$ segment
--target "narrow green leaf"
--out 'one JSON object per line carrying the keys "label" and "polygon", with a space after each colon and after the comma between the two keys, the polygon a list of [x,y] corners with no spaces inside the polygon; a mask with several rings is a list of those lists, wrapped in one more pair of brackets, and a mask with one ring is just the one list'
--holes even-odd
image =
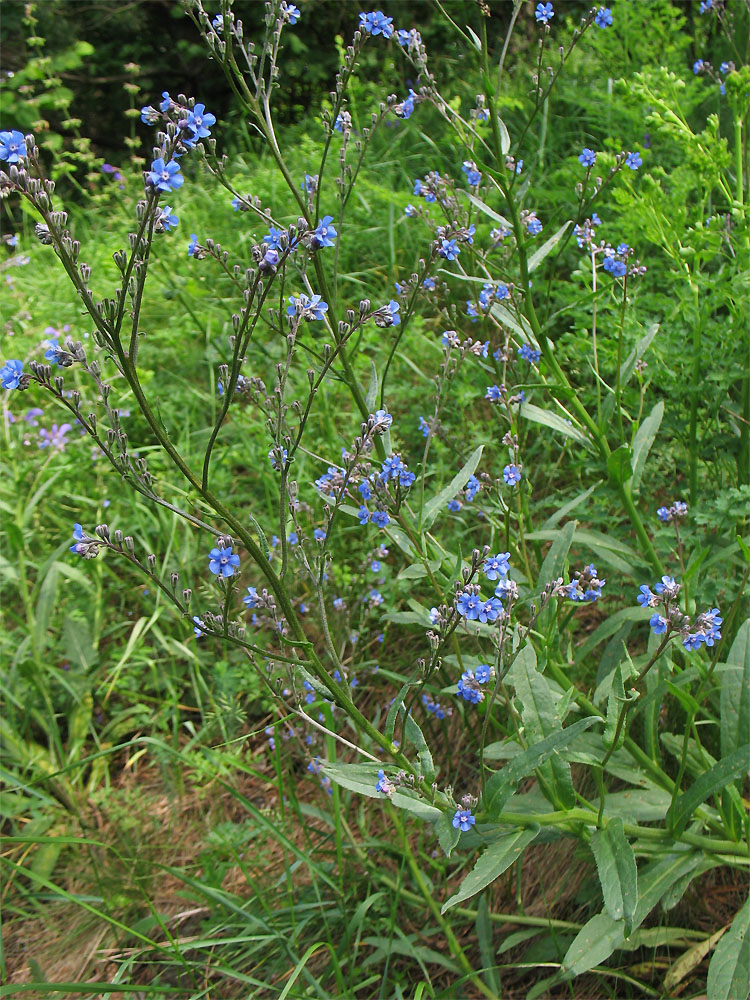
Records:
{"label": "narrow green leaf", "polygon": [[633,351],[629,355],[621,367],[620,372],[620,380],[621,386],[625,386],[632,376],[635,369],[636,362],[642,358],[659,330],[659,324],[653,324],[644,336],[638,343]]}
{"label": "narrow green leaf", "polygon": [[442,560],[438,558],[434,560],[428,560],[426,564],[421,562],[414,563],[406,567],[399,572],[397,579],[401,580],[406,579],[418,579],[426,576],[428,572],[433,573],[438,570],[441,564]]}
{"label": "narrow green leaf", "polygon": [[459,491],[464,488],[471,475],[475,472],[481,458],[484,446],[480,445],[472,454],[459,472],[438,494],[425,504],[421,526],[424,531],[429,530],[440,512]]}
{"label": "narrow green leaf", "polygon": [[457,892],[441,906],[441,914],[449,909],[472,896],[492,883],[520,857],[527,845],[533,841],[539,832],[539,826],[534,825],[527,828],[521,828],[490,843],[487,848],[477,861],[473,869],[463,880]]}
{"label": "narrow green leaf", "polygon": [[480,212],[507,229],[512,229],[512,225],[505,217],[499,214],[488,206],[474,194],[467,192],[467,195],[470,201]]}
{"label": "narrow green leaf", "polygon": [[374,413],[379,384],[377,369],[375,365],[371,360],[371,374],[370,381],[366,398],[366,405],[370,413]]}
{"label": "narrow green leaf", "polygon": [[750,742],[738,749],[727,757],[721,760],[704,774],[685,792],[677,798],[669,817],[675,836],[679,836],[685,828],[695,809],[709,797],[724,788],[727,784],[750,770]]}
{"label": "narrow green leaf", "polygon": [[[589,920],[570,945],[563,962],[561,979],[569,979],[582,974],[605,961],[625,940],[625,924],[623,920],[615,920],[606,912],[602,912]],[[640,873],[638,879],[639,896],[633,920],[633,930],[637,929],[673,884],[700,861],[700,854],[690,851],[680,851],[653,862]]]}
{"label": "narrow green leaf", "polygon": [[596,483],[580,494],[562,506],[543,523],[542,530],[546,530],[554,528],[561,519],[581,504],[596,490],[601,486],[601,481]]}
{"label": "narrow green leaf", "polygon": [[568,554],[577,526],[577,521],[569,521],[561,528],[557,530],[555,539],[543,562],[536,585],[536,590],[541,592],[546,584],[562,576]]}
{"label": "narrow green leaf", "polygon": [[497,967],[493,942],[492,925],[489,914],[489,906],[486,894],[479,899],[477,906],[477,915],[475,924],[483,970],[483,976],[487,984],[492,991],[494,996],[498,997],[502,996],[500,976]]}
{"label": "narrow green leaf", "polygon": [[590,843],[596,864],[607,912],[615,920],[625,919],[626,933],[632,922],[637,902],[637,870],[634,852],[624,833],[623,819],[615,818],[608,822],[604,830],[597,830],[592,834]]}
{"label": "narrow green leaf", "polygon": [[549,254],[560,241],[573,222],[567,221],[530,256],[528,262],[528,270],[531,274]]}
{"label": "narrow green leaf", "polygon": [[739,1000],[747,996],[750,979],[750,897],[736,916],[730,929],[720,941],[710,962],[707,981],[707,996],[712,1000]]}
{"label": "narrow green leaf", "polygon": [[632,447],[632,467],[633,471],[632,484],[633,490],[638,489],[648,455],[658,432],[664,413],[664,402],[661,400],[656,403],[648,417],[641,423],[635,436]]}
{"label": "narrow green leaf", "polygon": [[34,622],[33,627],[36,647],[38,652],[42,652],[46,646],[48,639],[48,630],[52,613],[56,602],[59,575],[56,563],[53,563],[41,584],[35,608]]}
{"label": "narrow green leaf", "polygon": [[617,485],[621,485],[628,481],[632,475],[631,452],[630,445],[623,444],[610,453],[607,459],[607,465],[609,477],[613,484]]}
{"label": "narrow green leaf", "polygon": [[535,744],[516,756],[503,768],[492,775],[487,782],[485,790],[486,807],[491,814],[496,815],[500,813],[504,804],[515,791],[521,779],[529,775],[552,755],[557,753],[572,742],[583,732],[602,720],[597,716],[590,716],[579,721],[563,730],[556,732]]}
{"label": "narrow green leaf", "polygon": [[545,410],[525,401],[520,408],[520,416],[531,421],[548,427],[580,443],[590,445],[589,439],[584,432],[557,413]]}
{"label": "narrow green leaf", "polygon": [[739,747],[750,731],[750,618],[741,625],[726,659],[727,668],[721,675],[721,699],[720,703],[721,717],[721,755],[726,758]]}

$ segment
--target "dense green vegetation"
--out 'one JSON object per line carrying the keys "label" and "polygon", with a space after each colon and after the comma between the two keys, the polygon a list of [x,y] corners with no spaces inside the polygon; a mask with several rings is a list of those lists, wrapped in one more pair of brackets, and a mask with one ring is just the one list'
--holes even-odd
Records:
{"label": "dense green vegetation", "polygon": [[[227,5],[220,34],[197,4],[55,3],[7,4],[2,29],[13,73],[0,86],[0,128],[35,134],[3,190],[2,362],[17,358],[31,379],[3,390],[0,698],[3,939],[0,996],[337,997],[740,997],[748,982],[748,742],[750,738],[750,230],[748,224],[749,17],[745,4],[615,3],[602,28],[584,3],[557,3],[547,28],[532,4],[402,3],[387,11],[397,28],[418,30],[428,54],[372,33],[347,54],[360,12],[347,3],[307,0],[295,25],[279,6],[254,3],[232,5],[270,61],[282,19],[279,86],[268,109],[248,72],[243,85],[219,46],[232,34]],[[510,589],[482,621],[463,610],[474,582],[491,599],[485,558],[508,551]],[[182,91],[218,117],[208,140],[186,149]],[[157,152],[177,153],[184,186],[162,193],[145,177]],[[17,169],[55,179],[54,219]],[[236,574],[208,572],[208,550],[230,546],[241,559]],[[305,321],[288,303],[303,292],[326,300],[326,317]],[[269,228],[297,226],[263,271]],[[167,87],[174,104],[147,125],[140,111]],[[417,478],[385,481],[383,462],[396,453]],[[338,231],[328,246],[313,234],[326,214]],[[167,202],[180,223],[170,231],[155,221]],[[352,116],[342,133],[330,128],[341,110]]]}

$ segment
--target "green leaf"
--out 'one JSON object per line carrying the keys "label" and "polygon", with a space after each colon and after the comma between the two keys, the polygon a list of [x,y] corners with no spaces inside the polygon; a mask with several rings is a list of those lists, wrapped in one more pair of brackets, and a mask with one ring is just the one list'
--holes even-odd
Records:
{"label": "green leaf", "polygon": [[739,747],[750,731],[750,618],[741,625],[726,659],[727,667],[721,675],[721,698],[720,702],[721,720],[721,755],[726,758]]}
{"label": "green leaf", "polygon": [[527,828],[521,828],[490,843],[478,860],[470,873],[466,875],[457,892],[441,906],[441,914],[449,909],[472,896],[492,883],[520,857],[527,845],[535,839],[540,829],[537,824]]}
{"label": "green leaf", "polygon": [[541,591],[546,584],[562,576],[570,547],[577,525],[577,521],[570,521],[557,531],[555,539],[546,556],[542,565],[536,585],[537,591]]}
{"label": "green leaf", "polygon": [[623,444],[610,453],[607,459],[607,466],[609,478],[614,485],[621,485],[628,481],[632,475],[631,452],[630,445]]}
{"label": "green leaf", "polygon": [[492,815],[498,815],[509,798],[516,790],[521,779],[527,776],[552,756],[574,741],[580,734],[602,720],[597,716],[590,716],[579,721],[563,730],[556,732],[535,744],[516,756],[503,768],[492,775],[486,783],[485,794],[485,806]]}
{"label": "green leaf", "polygon": [[490,919],[487,895],[485,894],[479,900],[477,906],[477,914],[475,925],[480,952],[484,978],[491,991],[492,995],[499,998],[502,994],[500,976],[497,968],[493,940],[492,924]]}
{"label": "green leaf", "polygon": [[659,324],[653,324],[624,362],[620,370],[620,382],[621,386],[625,386],[632,376],[637,361],[642,358],[659,330]]}
{"label": "green leaf", "polygon": [[659,429],[664,413],[664,403],[660,400],[653,408],[650,414],[640,425],[633,441],[631,462],[633,471],[632,484],[632,489],[638,489],[648,455]]}
{"label": "green leaf", "polygon": [[434,827],[441,848],[448,858],[460,839],[460,830],[452,825],[452,816],[448,813],[442,813],[439,819],[435,822]]}
{"label": "green leaf", "polygon": [[467,191],[467,195],[470,201],[480,212],[507,229],[512,229],[511,223],[504,217],[496,212],[488,206],[475,195]]}
{"label": "green leaf", "polygon": [[554,248],[563,236],[572,223],[571,221],[567,221],[558,229],[556,233],[546,240],[543,245],[532,254],[528,260],[528,272],[532,273]]}
{"label": "green leaf", "polygon": [[421,522],[421,530],[428,531],[440,512],[459,491],[464,488],[467,482],[476,469],[481,458],[484,446],[480,445],[472,454],[457,475],[438,494],[425,504]]}
{"label": "green leaf", "polygon": [[375,364],[371,360],[371,373],[370,382],[366,398],[366,405],[370,413],[374,412],[377,399],[377,395],[379,383],[377,370]]}
{"label": "green leaf", "polygon": [[590,441],[584,432],[574,425],[568,422],[559,414],[542,409],[530,403],[524,402],[520,408],[520,416],[531,421],[548,427],[580,443],[589,445]]}
{"label": "green leaf", "polygon": [[[362,795],[383,801],[386,797],[381,793],[376,791],[377,777],[378,770],[383,769],[378,762],[359,764],[344,764],[325,762],[321,765],[322,772],[343,787]],[[389,799],[395,807],[404,809],[429,822],[436,823],[443,814],[441,810],[419,799],[416,794],[398,788]]]}
{"label": "green leaf", "polygon": [[730,929],[720,941],[710,962],[707,981],[707,996],[712,1000],[737,1000],[747,995],[750,978],[750,897],[736,916]]}
{"label": "green leaf", "polygon": [[736,778],[750,771],[750,742],[721,760],[698,779],[688,790],[678,797],[668,817],[675,836],[679,836],[683,831],[694,811],[705,799],[719,791]]}
{"label": "green leaf", "polygon": [[[605,961],[625,941],[625,924],[623,920],[615,920],[605,911],[590,919],[572,942],[564,959],[560,979],[565,980],[584,973]],[[633,920],[633,930],[637,929],[664,895],[677,880],[698,864],[701,855],[691,851],[681,851],[652,862],[638,876],[639,897]]]}
{"label": "green leaf", "polygon": [[611,688],[608,699],[606,720],[603,741],[604,746],[609,750],[613,745],[617,734],[617,743],[614,750],[621,748],[625,738],[625,726],[617,733],[617,724],[624,704],[635,700],[639,696],[637,691],[629,696],[625,694],[624,683],[625,679],[630,680],[631,676],[631,671],[629,666],[624,667],[621,661],[614,671]]}
{"label": "green leaf", "polygon": [[580,494],[562,506],[543,523],[542,530],[551,529],[555,527],[559,520],[560,520],[586,500],[591,494],[601,486],[601,481],[596,483]]}
{"label": "green leaf", "polygon": [[432,756],[420,727],[411,715],[407,715],[404,730],[405,739],[415,746],[420,767],[420,772],[428,786],[433,783],[436,774]]}
{"label": "green leaf", "polygon": [[41,653],[47,645],[50,621],[56,600],[59,574],[56,563],[53,563],[41,584],[35,608],[33,628],[37,650]]}
{"label": "green leaf", "polygon": [[433,560],[428,560],[426,564],[419,562],[411,564],[400,571],[397,577],[398,580],[409,579],[418,579],[426,576],[428,572],[433,573],[437,571],[440,567],[442,560],[440,558]]}
{"label": "green leaf", "polygon": [[615,818],[608,822],[604,830],[597,830],[592,834],[590,843],[593,852],[602,889],[606,910],[612,919],[617,920],[624,919],[627,935],[631,926],[637,902],[637,870],[634,852],[624,833],[623,819]]}

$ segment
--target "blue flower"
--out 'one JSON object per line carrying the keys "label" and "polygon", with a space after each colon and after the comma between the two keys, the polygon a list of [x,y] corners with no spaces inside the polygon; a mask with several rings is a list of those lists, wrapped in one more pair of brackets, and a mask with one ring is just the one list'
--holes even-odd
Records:
{"label": "blue flower", "polygon": [[466,174],[469,185],[473,187],[478,186],[481,180],[481,174],[478,170],[474,162],[468,160],[463,162],[462,169],[465,174]]}
{"label": "blue flower", "polygon": [[713,0],[701,0],[699,7],[700,14],[704,14],[712,8],[713,4]]}
{"label": "blue flower", "polygon": [[419,428],[422,433],[423,437],[427,438],[430,434],[430,426],[423,416],[419,416]]}
{"label": "blue flower", "polygon": [[523,344],[517,351],[519,358],[534,364],[538,363],[541,357],[541,351],[532,348],[527,344]]}
{"label": "blue flower", "polygon": [[5,362],[2,368],[0,368],[0,384],[4,389],[9,390],[17,389],[23,376],[23,363],[19,360],[10,360]]}
{"label": "blue flower", "polygon": [[478,704],[482,702],[484,698],[484,692],[481,691],[478,679],[471,670],[465,670],[457,683],[457,692],[460,697],[472,704]]}
{"label": "blue flower", "polygon": [[521,473],[518,467],[514,464],[509,464],[503,470],[503,479],[507,485],[514,485],[521,481]]}
{"label": "blue flower", "polygon": [[436,288],[436,280],[432,277],[426,277],[423,282],[423,288],[428,291],[434,291]]}
{"label": "blue flower", "polygon": [[410,87],[408,96],[399,104],[395,105],[393,109],[395,114],[400,118],[406,120],[411,117],[415,106],[415,100],[418,96]]}
{"label": "blue flower", "polygon": [[141,107],[141,120],[144,124],[151,125],[155,125],[160,119],[160,113],[150,105]]}
{"label": "blue flower", "polygon": [[198,616],[193,616],[194,628],[194,633],[196,638],[200,638],[205,634],[203,630],[204,624]]}
{"label": "blue flower", "polygon": [[506,576],[509,571],[510,552],[496,554],[488,558],[484,564],[483,571],[489,580],[496,580],[501,576]]}
{"label": "blue flower", "polygon": [[503,610],[503,606],[501,602],[498,598],[494,596],[483,602],[479,611],[478,620],[483,623],[491,622],[495,622]]}
{"label": "blue flower", "polygon": [[550,2],[543,3],[539,2],[535,10],[535,17],[537,22],[540,22],[546,25],[554,15],[553,4]]}
{"label": "blue flower", "polygon": [[319,248],[334,246],[333,239],[337,237],[337,232],[334,227],[330,225],[333,221],[333,216],[327,215],[318,223],[313,235],[313,245]]}
{"label": "blue flower", "polygon": [[370,513],[365,505],[361,505],[357,515],[361,525],[364,525],[368,523],[370,519]]}
{"label": "blue flower", "polygon": [[303,181],[301,185],[302,190],[309,195],[316,193],[319,178],[318,175],[310,175],[306,173]]}
{"label": "blue flower", "polygon": [[598,9],[593,22],[601,29],[605,29],[613,24],[613,18],[610,8],[602,7]]}
{"label": "blue flower", "polygon": [[282,250],[281,240],[281,236],[286,235],[286,231],[282,229],[277,229],[273,227],[270,227],[269,233],[262,238],[262,242],[266,243],[271,249]]}
{"label": "blue flower", "polygon": [[694,62],[692,69],[694,74],[697,75],[704,70],[705,64],[702,59],[698,59],[698,60]]}
{"label": "blue flower", "polygon": [[313,534],[314,539],[320,542],[324,541],[326,538],[326,532],[320,528],[315,528]]}
{"label": "blue flower", "polygon": [[656,606],[657,598],[651,591],[648,585],[641,585],[639,594],[637,597],[637,603],[644,607],[652,607]]}
{"label": "blue flower", "polygon": [[628,152],[625,163],[631,170],[636,171],[642,164],[642,159],[639,152]]}
{"label": "blue flower", "polygon": [[216,119],[213,114],[205,112],[205,105],[201,103],[197,103],[193,110],[189,111],[187,119],[179,124],[183,127],[186,127],[192,130],[193,134],[192,141],[210,136],[210,127],[216,123]]}
{"label": "blue flower", "polygon": [[256,587],[247,587],[248,594],[243,599],[243,603],[249,608],[255,608],[260,606],[260,602],[258,598]]}
{"label": "blue flower", "polygon": [[49,346],[44,355],[45,359],[51,364],[62,366],[62,361],[60,360],[64,357],[64,353],[59,346],[59,342],[56,338],[49,341]]}
{"label": "blue flower", "polygon": [[0,160],[14,165],[27,155],[27,151],[24,134],[19,131],[13,130],[0,132]]}
{"label": "blue flower", "polygon": [[440,240],[440,244],[438,248],[438,254],[449,261],[452,261],[456,259],[460,253],[460,249],[457,244],[455,239],[446,239],[444,238]]}
{"label": "blue flower", "polygon": [[464,489],[465,495],[467,502],[472,502],[476,496],[480,489],[480,485],[479,481],[475,475],[471,475]]}
{"label": "blue flower", "polygon": [[293,4],[282,1],[281,10],[283,17],[288,21],[290,25],[295,25],[300,17],[301,15],[300,10]]}
{"label": "blue flower", "polygon": [[378,779],[375,787],[377,792],[384,794],[388,796],[392,796],[394,790],[394,786],[385,774],[384,770],[380,769],[377,773]]}
{"label": "blue flower", "polygon": [[197,234],[191,234],[187,252],[188,256],[194,256],[198,245],[197,238]]}
{"label": "blue flower", "polygon": [[215,575],[223,577],[231,577],[240,564],[240,560],[239,555],[233,553],[231,545],[230,547],[218,547],[211,550],[209,554],[209,571]]}
{"label": "blue flower", "polygon": [[[459,829],[463,832],[467,832],[475,822],[475,818],[468,809],[457,809],[454,815],[452,822],[453,827]],[[547,3],[547,7],[551,8],[551,4]]]}
{"label": "blue flower", "polygon": [[667,620],[662,616],[658,614],[654,614],[649,620],[649,624],[655,634],[660,635],[666,632],[668,624]]}
{"label": "blue flower", "polygon": [[382,34],[384,38],[390,38],[393,34],[394,30],[391,17],[387,17],[380,11],[359,14],[360,20],[359,28],[367,34],[377,35]]}
{"label": "blue flower", "polygon": [[167,192],[171,190],[175,190],[182,186],[184,179],[180,172],[180,166],[174,159],[166,165],[162,157],[156,159],[152,162],[151,169],[147,175],[147,183],[160,191]]}
{"label": "blue flower", "polygon": [[480,664],[474,672],[476,680],[481,684],[489,683],[491,668],[488,664]]}
{"label": "blue flower", "polygon": [[670,509],[662,505],[657,511],[657,515],[660,520],[665,523],[669,523],[672,519],[672,515]]}
{"label": "blue flower", "polygon": [[679,590],[679,586],[674,579],[664,574],[659,582],[655,585],[654,589],[658,594],[667,593],[668,596],[675,596]]}
{"label": "blue flower", "polygon": [[358,486],[358,491],[362,497],[365,501],[370,500],[372,496],[372,491],[369,482],[363,480]]}
{"label": "blue flower", "polygon": [[529,235],[535,236],[542,232],[543,227],[541,222],[534,216],[530,216],[527,220],[526,224]]}
{"label": "blue flower", "polygon": [[627,264],[611,251],[605,254],[602,264],[603,269],[615,277],[624,277],[627,272]]}
{"label": "blue flower", "polygon": [[387,512],[383,510],[375,510],[370,516],[370,520],[379,528],[385,528],[390,522],[390,518]]}
{"label": "blue flower", "polygon": [[589,148],[584,148],[578,158],[579,162],[586,168],[590,168],[594,166],[596,159],[596,155],[595,151]]}
{"label": "blue flower", "polygon": [[297,545],[299,540],[297,532],[293,531],[288,534],[288,542],[291,547]]}
{"label": "blue flower", "polygon": [[456,512],[460,511],[462,506],[460,501],[456,498],[452,498],[448,503],[448,509],[452,512]]}
{"label": "blue flower", "polygon": [[169,93],[165,90],[162,94],[162,101],[159,106],[161,113],[166,113],[170,109],[172,102]]}
{"label": "blue flower", "polygon": [[287,315],[292,317],[299,314],[307,321],[316,321],[323,320],[324,316],[328,309],[328,304],[324,301],[320,295],[314,295],[310,299],[306,294],[302,293],[296,298],[292,296],[289,299],[290,304],[287,308]]}
{"label": "blue flower", "polygon": [[393,416],[383,409],[378,409],[373,416],[374,418],[374,429],[384,430],[390,428],[393,421]]}
{"label": "blue flower", "polygon": [[456,609],[460,615],[468,620],[478,620],[484,602],[480,596],[470,591],[465,591],[460,594],[456,604]]}
{"label": "blue flower", "polygon": [[159,214],[156,220],[157,225],[161,227],[164,231],[169,232],[179,224],[179,220],[177,216],[172,213],[172,207],[167,205],[159,209]]}

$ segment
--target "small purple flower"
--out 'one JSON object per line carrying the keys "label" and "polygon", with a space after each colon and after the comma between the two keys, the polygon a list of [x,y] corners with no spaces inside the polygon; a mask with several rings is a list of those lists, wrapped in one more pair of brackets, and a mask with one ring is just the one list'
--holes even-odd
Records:
{"label": "small purple flower", "polygon": [[503,470],[503,479],[507,485],[516,485],[521,479],[521,473],[519,468],[514,464],[509,464]]}
{"label": "small purple flower", "polygon": [[376,784],[376,791],[389,797],[393,795],[394,786],[385,774],[384,770],[381,769],[377,771],[378,776],[378,780]]}
{"label": "small purple flower", "polygon": [[393,35],[394,31],[392,23],[392,18],[384,15],[382,11],[376,11],[367,13],[360,13],[359,18],[360,18],[359,29],[365,33],[375,36],[382,34],[385,39],[389,38]]}
{"label": "small purple flower", "polygon": [[156,159],[152,162],[151,169],[147,174],[147,183],[158,190],[165,192],[178,189],[184,182],[184,178],[181,174],[179,165],[174,159],[166,164],[161,157]]}
{"label": "small purple flower", "polygon": [[22,132],[15,130],[0,131],[0,161],[4,161],[10,165],[18,163],[22,159],[26,157],[27,153],[25,138]]}
{"label": "small purple flower", "polygon": [[328,215],[318,222],[317,226],[313,233],[313,245],[318,248],[329,247],[334,246],[333,240],[337,237],[337,230],[330,224],[334,221],[332,216]]}
{"label": "small purple flower", "polygon": [[328,309],[328,304],[322,300],[321,295],[313,295],[310,299],[306,294],[302,293],[297,297],[289,297],[290,304],[287,308],[287,315],[293,317],[299,313],[306,321],[322,321]]}
{"label": "small purple flower", "polygon": [[366,506],[361,505],[357,515],[361,525],[365,525],[369,522],[370,518],[370,514]]}
{"label": "small purple flower", "polygon": [[596,159],[596,155],[595,151],[589,148],[584,148],[578,158],[578,159],[582,166],[589,168],[594,166]]}
{"label": "small purple flower", "polygon": [[240,561],[239,555],[233,553],[231,545],[228,547],[218,547],[211,550],[209,554],[209,569],[212,574],[226,578],[234,575],[235,569],[239,569]]}
{"label": "small purple flower", "polygon": [[527,220],[526,224],[528,232],[530,236],[535,236],[542,232],[543,226],[540,220],[534,216],[530,216]]}
{"label": "small purple flower", "polygon": [[5,362],[0,371],[0,384],[4,390],[13,390],[18,388],[24,374],[23,369],[23,363],[19,360],[10,360]]}
{"label": "small purple flower", "polygon": [[[475,818],[468,809],[457,809],[454,815],[452,822],[453,827],[462,831],[463,832],[467,832],[475,823]],[[551,4],[549,2],[546,6],[551,8]]]}
{"label": "small purple flower", "polygon": [[326,537],[326,532],[320,528],[315,528],[313,534],[314,540],[321,542],[325,541]]}
{"label": "small purple flower", "polygon": [[635,171],[639,169],[642,164],[642,159],[640,153],[636,151],[637,152],[628,152],[625,162],[626,166]]}
{"label": "small purple flower", "polygon": [[501,577],[507,576],[509,569],[510,552],[496,554],[490,557],[484,562],[483,571],[487,578],[494,581]]}
{"label": "small purple flower", "polygon": [[439,241],[438,254],[447,260],[450,261],[456,260],[460,253],[460,249],[457,244],[455,238],[449,239],[444,238]]}
{"label": "small purple flower", "polygon": [[390,518],[387,512],[383,510],[375,510],[370,516],[370,521],[379,528],[385,528],[390,522]]}
{"label": "small purple flower", "polygon": [[667,619],[658,614],[654,614],[649,620],[649,624],[655,634],[660,635],[666,632],[668,624]]}

